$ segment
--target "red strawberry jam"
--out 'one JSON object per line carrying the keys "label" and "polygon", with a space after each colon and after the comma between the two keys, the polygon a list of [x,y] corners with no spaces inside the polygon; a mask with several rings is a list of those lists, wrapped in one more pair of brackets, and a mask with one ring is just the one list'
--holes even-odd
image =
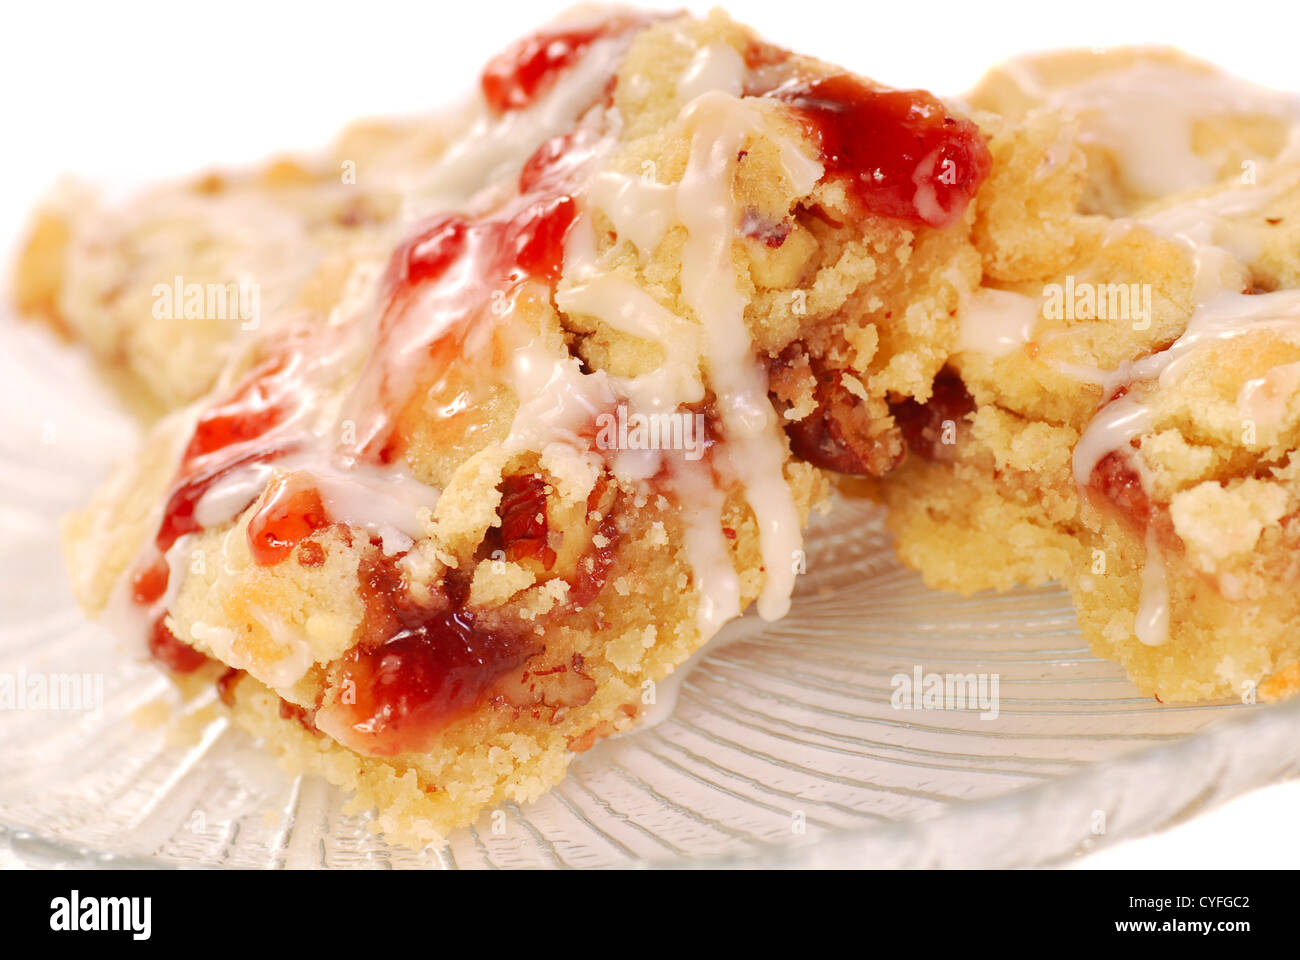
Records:
{"label": "red strawberry jam", "polygon": [[589,159],[593,148],[599,142],[599,136],[591,129],[580,127],[551,138],[538,147],[521,168],[518,180],[518,190],[520,194],[538,193],[549,190],[562,192]]}
{"label": "red strawberry jam", "polygon": [[572,196],[563,195],[535,197],[525,195],[501,214],[473,220],[458,214],[438,216],[397,250],[388,274],[394,287],[394,299],[405,298],[427,285],[453,287],[460,291],[471,284],[499,286],[531,276],[554,282],[558,277],[563,260],[563,244],[577,212]]}
{"label": "red strawberry jam", "polygon": [[421,749],[435,731],[476,705],[496,678],[523,664],[532,648],[513,635],[482,629],[469,612],[448,612],[410,619],[395,635],[371,651],[354,650],[342,672],[342,683],[356,688],[356,701],[351,710],[353,731],[360,736],[371,755],[389,755]]}
{"label": "red strawberry jam", "polygon": [[842,178],[863,209],[869,213],[938,228],[948,227],[960,220],[973,196],[991,169],[991,156],[977,127],[971,121],[949,115],[940,100],[925,91],[903,91],[875,88],[845,73],[816,80],[794,80],[763,94],[791,105],[811,135],[818,141],[826,175]]}
{"label": "red strawberry jam", "polygon": [[296,334],[291,333],[278,352],[250,371],[227,396],[202,414],[188,445],[154,542],[159,552],[164,553],[183,535],[197,532],[202,528],[194,513],[198,503],[212,487],[238,469],[274,461],[289,452],[290,445],[273,440],[276,429],[299,412],[308,400],[298,383],[302,358]]}
{"label": "red strawberry jam", "polygon": [[[430,220],[394,252],[386,273],[387,301],[379,324],[378,341],[357,391],[362,420],[368,411],[387,411],[383,418],[370,418],[357,435],[356,455],[379,464],[395,463],[401,451],[400,438],[392,436],[393,418],[409,399],[417,378],[425,383],[435,380],[448,364],[472,360],[463,345],[472,331],[485,329],[513,289],[530,278],[551,286],[560,278],[566,240],[578,212],[570,191],[578,170],[593,158],[594,142],[589,135],[574,133],[553,138],[540,146],[520,173],[521,193],[496,210],[483,215],[443,214]],[[411,349],[412,343],[424,343],[422,354]],[[399,339],[404,346],[399,350],[390,346]]]}
{"label": "red strawberry jam", "polygon": [[162,554],[170,549],[181,536],[200,531],[202,527],[195,514],[198,503],[213,486],[240,467],[270,462],[285,454],[286,449],[254,449],[238,457],[220,460],[211,466],[184,477],[174,489],[167,503],[155,540],[156,547]]}
{"label": "red strawberry jam", "polygon": [[571,196],[560,196],[544,200],[539,200],[530,206],[523,216],[510,224],[503,234],[503,241],[518,268],[528,275],[554,283],[559,280],[563,259],[564,241],[576,215],[576,204]]}
{"label": "red strawberry jam", "polygon": [[176,673],[192,673],[205,663],[207,658],[197,650],[179,640],[164,623],[164,618],[160,616],[153,624],[148,640],[148,648],[151,655]]}
{"label": "red strawberry jam", "polygon": [[480,86],[490,108],[498,114],[527,107],[553,86],[560,75],[575,65],[593,44],[602,39],[623,34],[646,23],[645,16],[614,16],[591,26],[542,31],[518,41],[490,61],[481,76]]}
{"label": "red strawberry jam", "polygon": [[158,557],[155,561],[137,572],[132,579],[132,597],[137,604],[147,606],[159,600],[166,591],[169,579],[169,569],[163,557]]}
{"label": "red strawberry jam", "polygon": [[364,563],[361,575],[362,595],[366,606],[365,637],[336,667],[330,686],[340,694],[321,709],[317,715],[322,729],[352,748],[368,754],[385,756],[425,749],[439,730],[478,704],[499,678],[522,665],[536,649],[535,636],[480,623],[473,613],[454,607],[428,607],[412,603],[395,563],[379,554]]}
{"label": "red strawberry jam", "polygon": [[257,439],[281,422],[286,413],[280,402],[282,389],[295,373],[296,363],[283,357],[273,357],[254,369],[229,398],[205,411],[199,420],[183,461],[183,469],[190,467],[200,458],[212,453]]}
{"label": "red strawberry jam", "polygon": [[[545,650],[532,624],[501,620],[465,609],[470,577],[452,570],[431,598],[417,599],[408,588],[400,563],[376,550],[362,561],[359,580],[365,611],[360,642],[330,669],[328,694],[316,716],[320,729],[351,748],[372,755],[390,755],[425,750],[444,727],[485,703],[519,706],[520,669]],[[503,481],[498,544],[510,555],[543,557],[549,550],[545,481],[539,473],[512,476]],[[582,609],[597,596],[609,580],[621,534],[614,516],[616,497],[601,480],[588,499],[588,521],[598,507],[604,510],[598,531],[600,539],[576,565],[565,610]],[[570,685],[567,693],[547,693],[581,703],[591,696]]]}
{"label": "red strawberry jam", "polygon": [[[218,483],[239,469],[269,463],[287,454],[289,447],[274,440],[275,429],[297,413],[306,400],[297,384],[301,355],[295,348],[294,334],[290,334],[283,350],[255,367],[225,398],[206,410],[200,417],[184,453],[154,538],[154,554],[132,577],[131,591],[134,602],[145,608],[162,599],[168,586],[169,570],[163,555],[183,536],[203,529],[196,512],[199,502]],[[159,617],[152,625],[146,643],[151,654],[176,672],[191,672],[204,662],[204,656],[174,636]]]}
{"label": "red strawberry jam", "polygon": [[1089,479],[1089,485],[1096,496],[1108,503],[1124,518],[1139,530],[1144,530],[1152,518],[1153,508],[1138,472],[1132,462],[1131,451],[1114,450],[1108,453],[1098,461]]}
{"label": "red strawberry jam", "polygon": [[[566,239],[578,213],[572,187],[594,154],[594,135],[577,130],[545,142],[521,170],[518,195],[485,212],[444,214],[431,219],[395,251],[388,265],[375,345],[348,402],[358,428],[340,452],[346,458],[389,464],[399,457],[403,441],[394,425],[411,397],[453,363],[482,364],[484,377],[492,377],[501,353],[474,354],[484,339],[470,334],[490,329],[506,297],[527,280],[553,285],[561,275]],[[391,558],[381,558],[361,580],[367,602],[366,639],[350,654],[339,681],[357,688],[356,702],[325,707],[324,724],[340,728],[338,709],[347,708],[341,738],[368,752],[390,753],[417,748],[429,733],[475,703],[498,677],[520,664],[533,648],[511,634],[482,624],[447,598],[431,607],[411,604]],[[163,554],[182,536],[202,529],[196,511],[205,494],[237,470],[267,465],[298,449],[294,439],[283,435],[310,398],[302,388],[303,346],[289,350],[258,366],[225,400],[204,413],[187,448],[154,543]],[[536,36],[498,57],[484,74],[484,92],[496,111],[525,107],[600,38],[629,30],[643,18],[617,17],[595,28]],[[310,535],[331,523],[318,490],[305,484],[284,482],[249,521],[248,541],[255,560],[264,565],[280,563],[296,553],[301,563],[317,566],[325,557]],[[555,555],[528,514],[534,490],[520,491],[518,520],[511,520],[515,551],[531,551],[549,566]],[[600,589],[610,562],[601,554],[574,588],[584,601]],[[140,596],[161,595],[151,572],[138,577]]]}
{"label": "red strawberry jam", "polygon": [[216,680],[216,686],[218,697],[227,707],[233,707],[235,703],[235,687],[245,674],[244,670],[229,668]]}
{"label": "red strawberry jam", "polygon": [[295,476],[279,480],[264,503],[251,518],[247,528],[247,538],[254,560],[260,565],[274,565],[287,559],[296,547],[312,534],[331,524],[317,488],[302,485]]}

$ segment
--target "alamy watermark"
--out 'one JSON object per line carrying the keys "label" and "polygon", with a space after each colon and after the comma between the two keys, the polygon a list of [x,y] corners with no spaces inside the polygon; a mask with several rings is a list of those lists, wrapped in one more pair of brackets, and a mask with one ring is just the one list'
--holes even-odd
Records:
{"label": "alamy watermark", "polygon": [[257,282],[244,280],[227,283],[209,283],[187,282],[178,274],[170,283],[158,283],[152,289],[153,302],[152,313],[155,319],[202,319],[239,321],[241,330],[255,330],[260,324],[260,286]]}
{"label": "alamy watermark", "polygon": [[0,673],[0,710],[58,710],[77,711],[97,714],[102,710],[104,676],[100,673],[53,673],[29,672],[21,666],[16,673]]}
{"label": "alamy watermark", "polygon": [[49,929],[56,932],[127,932],[136,941],[151,939],[152,898],[147,896],[98,897],[81,895],[79,890],[73,888],[68,896],[53,898],[50,903]]}
{"label": "alamy watermark", "polygon": [[651,413],[629,413],[626,404],[619,404],[614,412],[601,413],[596,418],[596,446],[602,450],[682,450],[687,460],[698,461],[707,449],[705,414],[682,411]]}
{"label": "alamy watermark", "polygon": [[1134,330],[1147,330],[1152,323],[1152,289],[1150,283],[1095,283],[1087,281],[1077,281],[1073,275],[1067,275],[1064,284],[1054,283],[1045,285],[1043,291],[1044,303],[1042,311],[1043,317],[1050,320],[1113,319],[1130,321]]}
{"label": "alamy watermark", "polygon": [[911,710],[965,710],[980,711],[981,720],[995,720],[1000,712],[999,686],[1000,680],[999,674],[971,673],[924,673],[922,666],[916,665],[911,674],[895,674],[891,679],[891,705],[894,709]]}

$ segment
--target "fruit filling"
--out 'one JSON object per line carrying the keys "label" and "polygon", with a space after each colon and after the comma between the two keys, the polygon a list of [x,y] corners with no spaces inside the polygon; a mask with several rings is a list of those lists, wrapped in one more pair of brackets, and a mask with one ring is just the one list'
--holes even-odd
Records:
{"label": "fruit filling", "polygon": [[992,166],[990,153],[975,123],[951,115],[937,98],[927,92],[878,89],[850,75],[843,74],[810,81],[795,79],[762,94],[789,104],[818,143],[827,175],[842,179],[863,209],[869,213],[944,229],[958,222]]}
{"label": "fruit filling", "polygon": [[526,108],[555,83],[559,75],[573,67],[593,44],[600,40],[621,35],[646,24],[648,16],[614,16],[590,26],[565,29],[544,30],[520,40],[492,59],[481,74],[480,87],[490,109],[498,114]]}
{"label": "fruit filling", "polygon": [[388,755],[421,750],[442,727],[477,706],[496,680],[522,665],[536,647],[536,638],[522,630],[482,623],[478,615],[457,605],[433,606],[413,603],[395,563],[377,554],[364,564],[360,578],[366,617],[361,641],[332,668],[324,701],[316,714],[316,724],[338,740],[367,755]]}
{"label": "fruit filling", "polygon": [[296,475],[276,479],[262,505],[250,520],[247,529],[247,538],[255,563],[265,566],[283,562],[306,538],[330,524],[319,490],[306,484]]}

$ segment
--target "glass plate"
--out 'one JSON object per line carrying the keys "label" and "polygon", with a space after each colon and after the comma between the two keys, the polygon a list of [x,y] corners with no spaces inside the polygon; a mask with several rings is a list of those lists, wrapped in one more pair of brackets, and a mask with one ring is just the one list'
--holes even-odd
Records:
{"label": "glass plate", "polygon": [[[317,778],[288,776],[221,713],[209,688],[185,705],[186,722],[143,723],[161,700],[180,701],[167,678],[123,653],[101,627],[86,622],[71,599],[60,554],[56,518],[84,501],[113,460],[130,452],[136,429],[93,378],[84,357],[13,321],[1,325],[0,529],[0,682],[50,682],[60,674],[88,675],[94,709],[0,708],[0,864],[443,867],[743,864],[919,866],[1028,865],[1056,862],[1097,843],[1155,829],[1210,803],[1294,773],[1300,765],[1299,701],[1275,706],[1165,706],[1139,696],[1116,666],[1093,658],[1080,639],[1067,595],[1054,587],[964,598],[929,591],[894,559],[875,507],[843,501],[808,534],[808,566],[791,615],[780,623],[740,620],[659,689],[658,702],[645,726],[577,757],[566,780],[537,803],[490,811],[441,851],[393,848],[367,829],[366,817],[343,814],[344,795]],[[922,674],[997,675],[998,716],[970,709],[898,709],[891,702],[898,676]]]}

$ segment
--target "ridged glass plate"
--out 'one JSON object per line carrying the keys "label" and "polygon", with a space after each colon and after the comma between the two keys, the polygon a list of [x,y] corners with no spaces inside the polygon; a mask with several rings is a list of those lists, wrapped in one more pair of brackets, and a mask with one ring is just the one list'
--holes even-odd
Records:
{"label": "ridged glass plate", "polygon": [[[103,628],[86,622],[71,599],[60,554],[56,519],[85,500],[112,461],[130,452],[135,429],[95,382],[82,356],[10,321],[0,328],[0,492],[0,683],[53,682],[60,675],[88,676],[93,709],[0,708],[0,864],[205,865],[259,867],[545,867],[738,863],[905,866],[1026,865],[1056,862],[1092,845],[1160,827],[1205,805],[1298,771],[1300,704],[1168,706],[1138,696],[1117,667],[1093,658],[1080,639],[1068,597],[1054,588],[961,598],[932,592],[894,559],[873,506],[845,501],[808,533],[808,565],[791,616],[775,625],[744,618],[660,688],[655,713],[641,729],[578,756],[565,782],[535,804],[492,811],[440,851],[395,849],[367,830],[364,818],[342,814],[344,796],[321,780],[285,776],[255,742],[222,716],[209,689],[186,705],[187,722],[145,723],[162,699],[180,703],[166,678],[120,651]],[[998,677],[997,716],[983,717],[978,709],[898,709],[892,702],[899,676],[925,674]]]}

